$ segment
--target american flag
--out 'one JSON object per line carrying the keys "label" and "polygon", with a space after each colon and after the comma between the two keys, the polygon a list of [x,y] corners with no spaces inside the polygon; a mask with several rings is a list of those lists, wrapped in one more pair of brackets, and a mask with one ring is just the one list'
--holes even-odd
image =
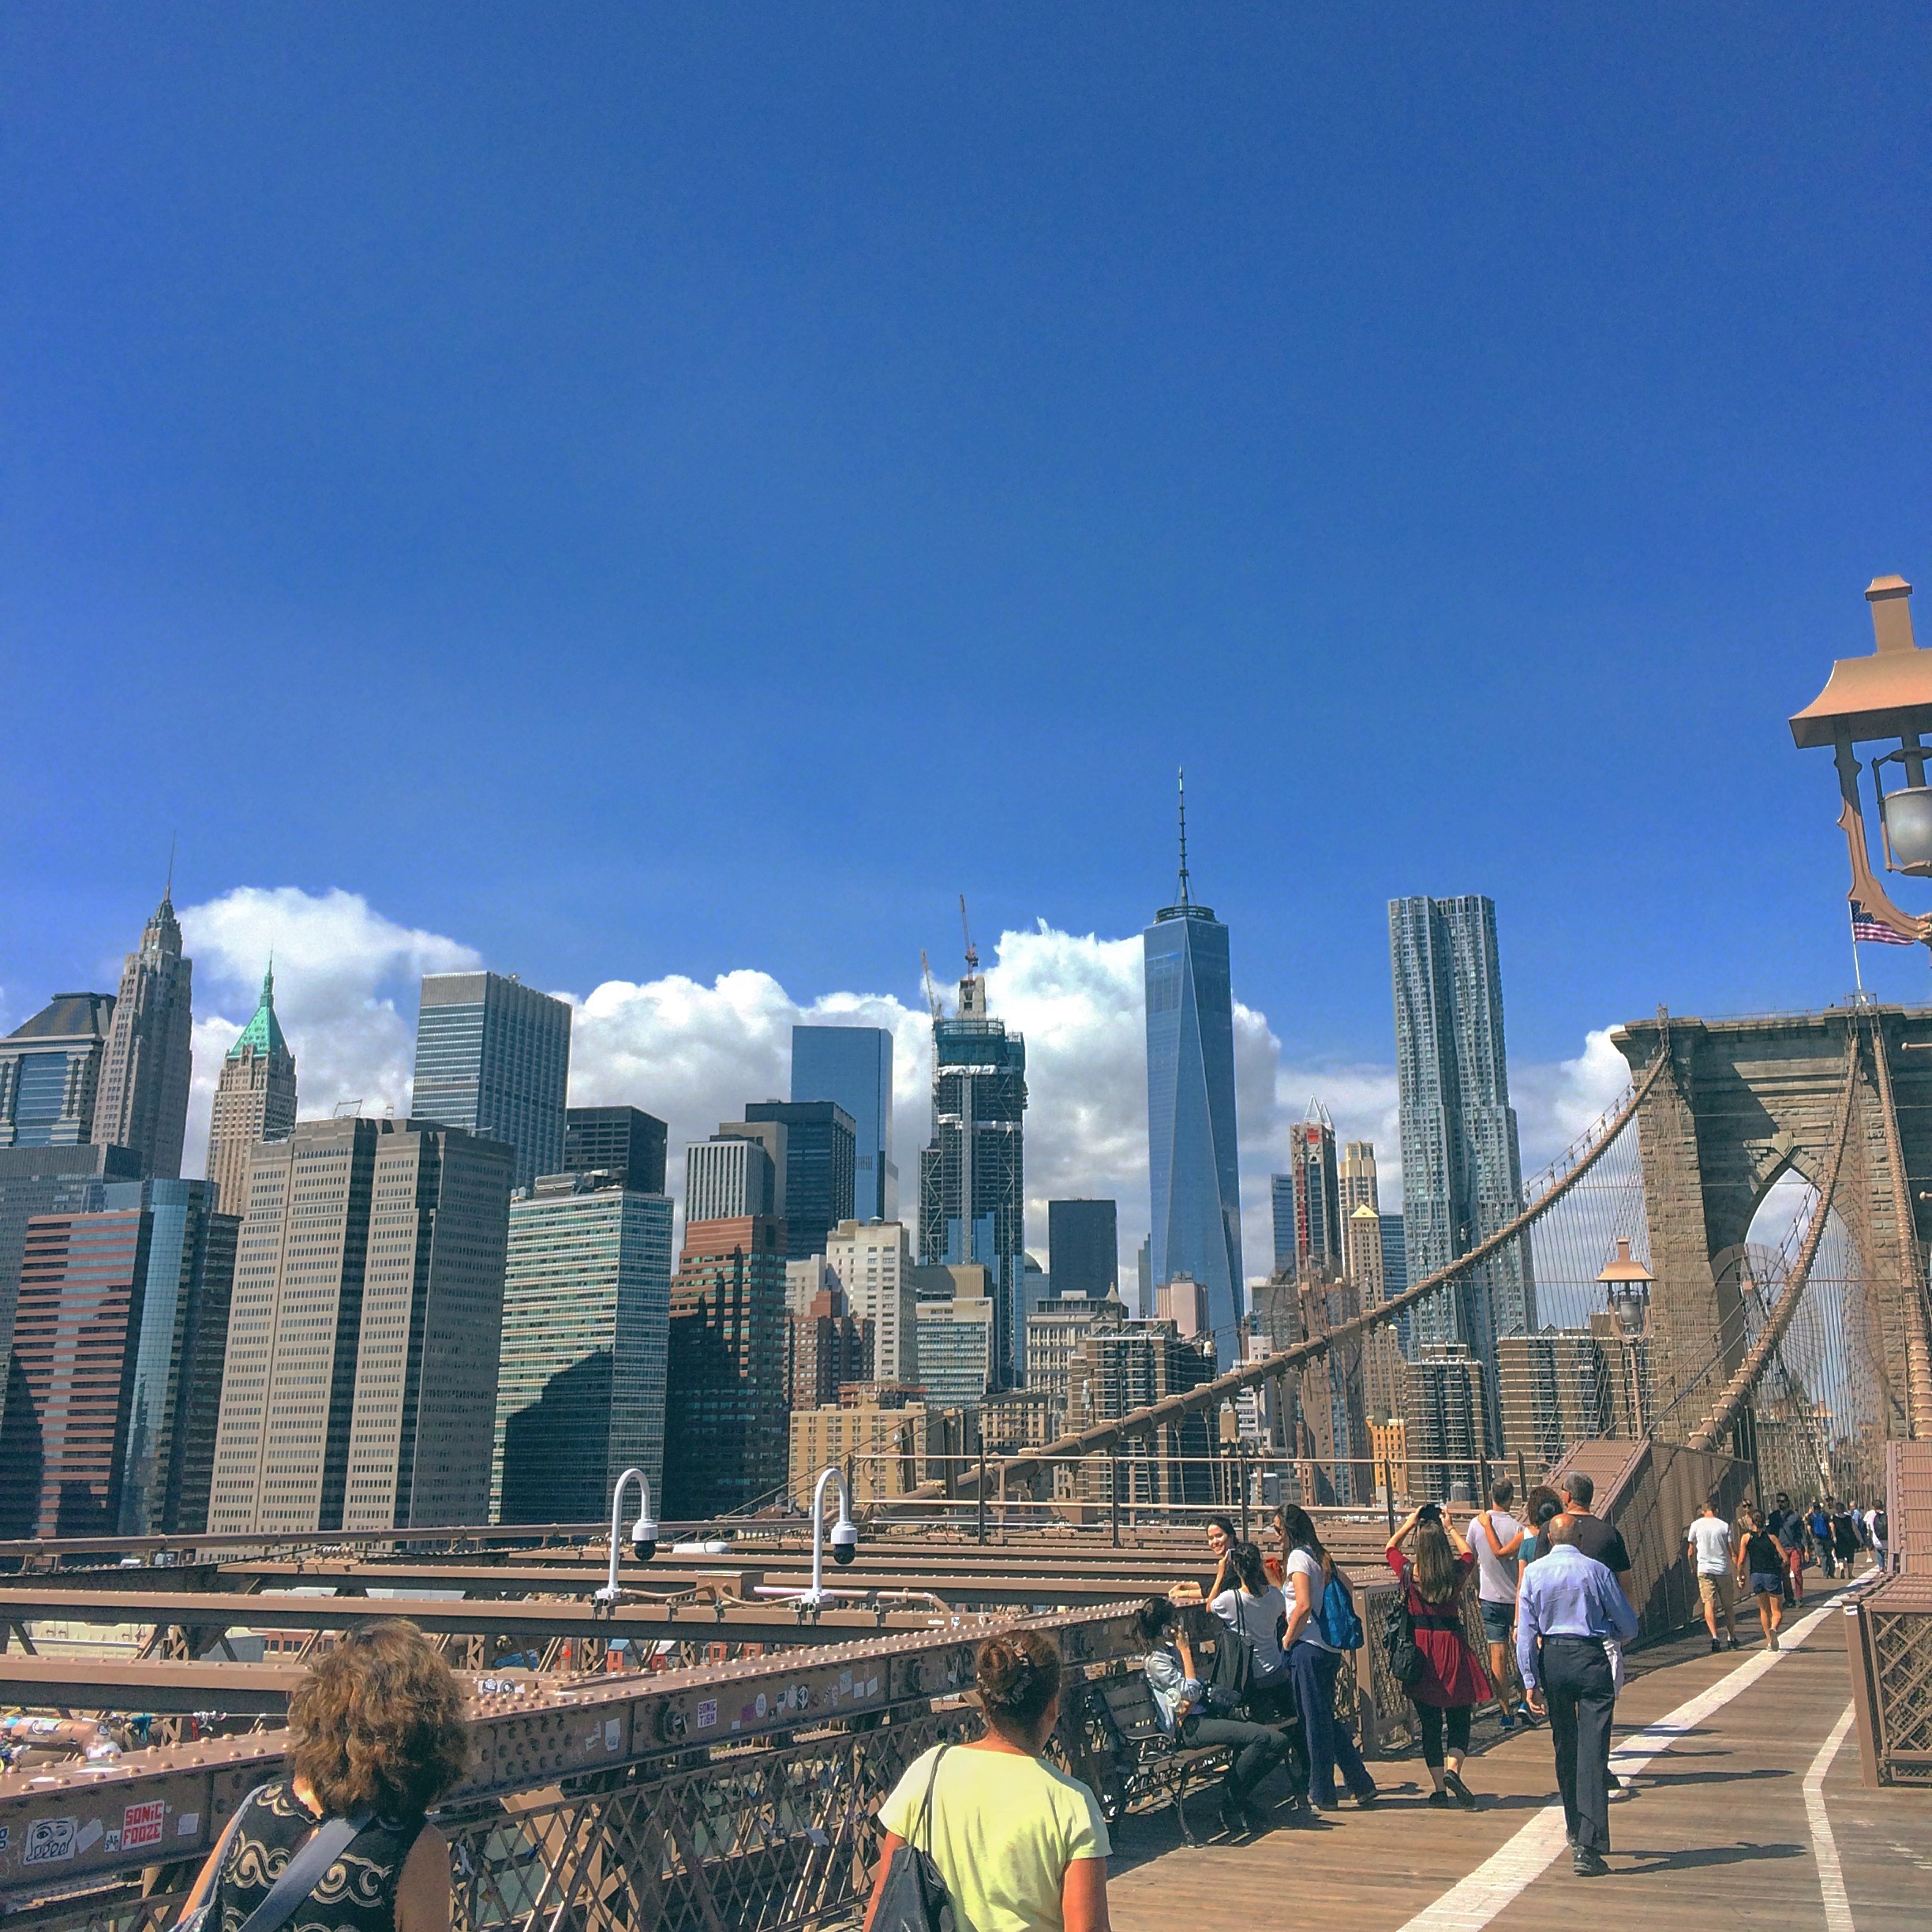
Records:
{"label": "american flag", "polygon": [[1889,945],[1909,945],[1916,942],[1895,931],[1874,918],[1859,900],[1852,900],[1850,903],[1852,935],[1855,941]]}

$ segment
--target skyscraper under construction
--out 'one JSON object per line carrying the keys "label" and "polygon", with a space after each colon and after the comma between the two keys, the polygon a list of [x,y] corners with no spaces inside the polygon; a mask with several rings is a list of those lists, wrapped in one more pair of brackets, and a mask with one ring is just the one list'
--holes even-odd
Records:
{"label": "skyscraper under construction", "polygon": [[987,1267],[995,1315],[994,1385],[1010,1388],[1024,1378],[1025,1308],[1024,1303],[1024,1120],[1026,1100],[1024,1039],[987,1013],[986,982],[970,946],[954,1017],[935,1013],[933,1136],[920,1158],[919,1254],[926,1266],[978,1263]]}

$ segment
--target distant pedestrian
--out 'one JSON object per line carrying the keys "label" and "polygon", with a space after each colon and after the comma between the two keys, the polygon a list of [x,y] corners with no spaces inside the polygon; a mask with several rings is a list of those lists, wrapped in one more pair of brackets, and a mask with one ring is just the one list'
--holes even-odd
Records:
{"label": "distant pedestrian", "polygon": [[1840,1506],[1834,1513],[1832,1523],[1833,1550],[1840,1576],[1849,1577],[1855,1572],[1861,1548],[1855,1514],[1852,1506]]}
{"label": "distant pedestrian", "polygon": [[1575,1520],[1575,1546],[1608,1568],[1628,1601],[1628,1580],[1632,1567],[1631,1559],[1619,1530],[1593,1512],[1594,1494],[1593,1479],[1580,1470],[1565,1475],[1562,1485],[1564,1513]]}
{"label": "distant pedestrian", "polygon": [[1558,1780],[1577,1876],[1597,1876],[1608,1870],[1608,1748],[1616,1690],[1608,1642],[1634,1639],[1638,1626],[1630,1602],[1605,1564],[1585,1556],[1574,1541],[1578,1518],[1560,1515],[1549,1526],[1553,1547],[1523,1576],[1518,1604],[1517,1658],[1533,1707],[1549,1715]]}
{"label": "distant pedestrian", "polygon": [[1743,1535],[1737,1559],[1739,1581],[1756,1600],[1766,1649],[1775,1652],[1780,1649],[1779,1633],[1782,1620],[1782,1586],[1785,1579],[1781,1547],[1754,1510],[1747,1507],[1740,1512],[1740,1525]]}
{"label": "distant pedestrian", "polygon": [[1518,1555],[1518,1574],[1549,1551],[1546,1526],[1563,1511],[1563,1500],[1558,1492],[1545,1484],[1532,1486],[1525,1500],[1526,1535]]}
{"label": "distant pedestrian", "polygon": [[1334,1567],[1305,1509],[1290,1503],[1279,1511],[1275,1520],[1282,1542],[1289,1601],[1283,1640],[1303,1725],[1309,1762],[1308,1802],[1316,1813],[1335,1808],[1335,1772],[1338,1767],[1358,1807],[1365,1808],[1376,1802],[1377,1789],[1350,1732],[1335,1717],[1335,1689],[1343,1658],[1324,1615],[1331,1583],[1347,1584]]}
{"label": "distant pedestrian", "polygon": [[1387,1559],[1400,1579],[1424,1668],[1418,1679],[1406,1687],[1417,1717],[1425,1761],[1434,1785],[1428,1803],[1475,1809],[1477,1799],[1461,1777],[1470,1739],[1473,1709],[1492,1695],[1491,1683],[1464,1634],[1461,1597],[1477,1569],[1475,1555],[1435,1503],[1412,1511],[1387,1544]]}
{"label": "distant pedestrian", "polygon": [[1518,1714],[1526,1724],[1535,1721],[1513,1679],[1514,1628],[1520,1553],[1529,1532],[1510,1511],[1515,1498],[1514,1483],[1504,1477],[1492,1485],[1490,1507],[1471,1517],[1466,1538],[1477,1561],[1479,1606],[1488,1648],[1489,1674],[1497,1690],[1502,1729],[1509,1732]]}
{"label": "distant pedestrian", "polygon": [[1835,1576],[1834,1548],[1830,1517],[1822,1498],[1815,1498],[1807,1518],[1807,1524],[1822,1574],[1829,1580]]}
{"label": "distant pedestrian", "polygon": [[1045,1758],[1058,1712],[1062,1663],[1050,1639],[1032,1630],[989,1637],[978,1651],[974,1674],[987,1734],[964,1746],[937,1745],[914,1759],[878,1810],[885,1834],[865,1923],[871,1927],[897,1850],[907,1841],[929,1852],[946,1889],[957,1925],[975,1932],[1107,1932],[1106,1876],[1110,1839],[1092,1790]]}
{"label": "distant pedestrian", "polygon": [[1719,1636],[1718,1624],[1721,1616],[1729,1649],[1739,1647],[1734,1619],[1733,1537],[1732,1526],[1719,1515],[1720,1492],[1714,1489],[1708,1494],[1698,1518],[1690,1524],[1687,1533],[1687,1548],[1694,1566],[1699,1597],[1713,1653],[1726,1646]]}
{"label": "distant pedestrian", "polygon": [[1881,1504],[1870,1511],[1870,1531],[1875,1561],[1882,1573],[1887,1567],[1889,1542],[1889,1523],[1886,1509]]}
{"label": "distant pedestrian", "polygon": [[1787,1508],[1777,1534],[1783,1554],[1789,1594],[1788,1600],[1795,1605],[1802,1602],[1803,1595],[1803,1574],[1807,1561],[1808,1530],[1803,1511],[1794,1507]]}
{"label": "distant pedestrian", "polygon": [[1793,1606],[1797,1598],[1788,1560],[1788,1544],[1784,1541],[1784,1531],[1792,1513],[1788,1493],[1780,1491],[1772,1508],[1766,1513],[1762,1527],[1779,1544],[1780,1555],[1780,1593],[1784,1605]]}

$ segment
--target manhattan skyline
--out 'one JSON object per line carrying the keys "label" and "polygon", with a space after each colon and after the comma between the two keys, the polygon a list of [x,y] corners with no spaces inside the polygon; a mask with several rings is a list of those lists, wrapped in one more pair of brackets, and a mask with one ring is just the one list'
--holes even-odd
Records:
{"label": "manhattan skyline", "polygon": [[[410,975],[484,965],[608,1009],[616,1058],[577,1097],[635,1101],[690,1129],[786,1090],[762,1028],[844,995],[895,1031],[901,1185],[922,1115],[917,954],[949,957],[962,890],[1042,1077],[1029,1123],[1029,1191],[1118,1193],[1124,1245],[1140,1233],[1120,1132],[1138,1078],[1114,1047],[1118,953],[1163,892],[1166,771],[1186,765],[1253,1035],[1237,1035],[1246,1250],[1267,1252],[1253,1177],[1280,1169],[1275,1073],[1389,1152],[1376,1098],[1393,1067],[1382,905],[1411,893],[1493,898],[1511,963],[1513,1073],[1531,1170],[1544,1152],[1532,1071],[1582,1057],[1589,1032],[1650,1013],[1811,1009],[1850,990],[1829,775],[1792,754],[1783,721],[1869,633],[1860,587],[1886,571],[1926,581],[1932,405],[1919,347],[1932,278],[1920,208],[1932,47],[1911,17],[1758,19],[1640,8],[1601,21],[1159,15],[699,17],[588,6],[565,19],[146,16],[24,4],[7,15],[9,461],[0,481],[0,651],[16,715],[66,719],[0,762],[0,1018],[15,1025],[64,990],[109,990],[182,836],[178,901],[234,939],[233,970],[194,932],[206,1043],[242,1021],[273,946],[311,1103],[406,1095]],[[629,1078],[638,1000],[657,1024],[748,1023],[750,1045],[696,1050],[730,1075],[685,1103]],[[968,811],[935,783],[941,743],[985,736]],[[1881,998],[1932,993],[1923,959],[1904,949],[1866,962]],[[1056,1051],[1088,1088],[1078,1108],[1047,1098]]]}

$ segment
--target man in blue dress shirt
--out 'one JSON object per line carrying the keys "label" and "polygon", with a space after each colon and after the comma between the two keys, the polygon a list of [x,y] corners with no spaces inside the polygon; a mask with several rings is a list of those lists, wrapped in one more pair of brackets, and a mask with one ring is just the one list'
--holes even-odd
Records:
{"label": "man in blue dress shirt", "polygon": [[1605,1638],[1632,1641],[1638,1633],[1636,1616],[1609,1568],[1577,1548],[1577,1518],[1563,1515],[1549,1523],[1550,1552],[1524,1570],[1518,1597],[1517,1659],[1532,1709],[1549,1715],[1557,1774],[1577,1876],[1597,1876],[1608,1870],[1608,1757],[1616,1692]]}

